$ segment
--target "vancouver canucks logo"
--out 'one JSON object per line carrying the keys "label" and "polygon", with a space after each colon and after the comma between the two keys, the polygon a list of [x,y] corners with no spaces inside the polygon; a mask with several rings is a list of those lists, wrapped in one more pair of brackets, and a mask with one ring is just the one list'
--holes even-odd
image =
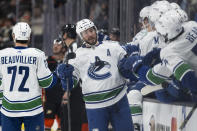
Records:
{"label": "vancouver canucks logo", "polygon": [[[95,61],[93,64],[92,62],[88,70],[88,76],[93,79],[96,80],[101,80],[109,78],[111,75],[112,74],[104,68],[108,68],[108,70],[111,66],[108,62],[100,60],[101,59],[97,56],[95,57]],[[105,72],[105,69],[107,71]],[[104,72],[106,73],[102,73]]]}

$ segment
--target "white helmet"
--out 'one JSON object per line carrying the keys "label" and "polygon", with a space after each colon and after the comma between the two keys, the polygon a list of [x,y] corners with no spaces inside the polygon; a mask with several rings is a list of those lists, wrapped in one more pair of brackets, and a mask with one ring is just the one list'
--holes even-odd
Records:
{"label": "white helmet", "polygon": [[13,28],[13,32],[12,32],[14,35],[14,39],[17,40],[29,40],[30,39],[31,29],[29,25],[27,23],[23,22],[20,22],[16,24]]}
{"label": "white helmet", "polygon": [[157,0],[159,1],[155,1],[151,6],[157,6],[163,4],[167,5],[168,4],[169,6],[170,3],[166,0]]}
{"label": "white helmet", "polygon": [[81,39],[83,39],[81,35],[82,32],[92,27],[95,27],[97,33],[97,28],[96,27],[92,21],[88,19],[83,19],[79,21],[78,21],[76,25],[76,31],[78,35],[79,35]]}
{"label": "white helmet", "polygon": [[142,20],[147,17],[148,19],[150,8],[150,6],[147,6],[143,8],[140,12],[140,19],[142,19]]}
{"label": "white helmet", "polygon": [[169,6],[173,7],[171,8],[176,10],[177,9],[182,9],[180,7],[177,3],[173,2],[169,4],[171,5]]}
{"label": "white helmet", "polygon": [[154,23],[158,21],[161,16],[166,12],[172,9],[169,2],[164,0],[162,1],[158,1],[150,6],[153,8],[151,8],[149,16],[150,21]]}
{"label": "white helmet", "polygon": [[153,23],[155,23],[157,20],[158,22],[158,20],[161,16],[162,14],[159,10],[158,8],[153,8],[155,7],[151,8],[149,15],[149,20]]}
{"label": "white helmet", "polygon": [[187,21],[188,21],[188,16],[186,12],[184,10],[180,9],[176,9],[177,12],[180,16],[180,21],[183,23]]}
{"label": "white helmet", "polygon": [[172,10],[167,12],[157,21],[155,27],[158,33],[165,37],[167,37],[168,40],[172,39],[178,35],[182,30],[182,24],[181,26],[180,15],[176,12],[178,11]]}

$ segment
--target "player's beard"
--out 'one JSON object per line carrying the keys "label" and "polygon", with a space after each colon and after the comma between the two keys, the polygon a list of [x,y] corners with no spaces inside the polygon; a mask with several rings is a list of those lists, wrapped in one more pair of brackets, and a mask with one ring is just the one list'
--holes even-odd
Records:
{"label": "player's beard", "polygon": [[90,45],[95,45],[97,42],[97,34],[96,37],[91,37],[87,40],[85,42]]}

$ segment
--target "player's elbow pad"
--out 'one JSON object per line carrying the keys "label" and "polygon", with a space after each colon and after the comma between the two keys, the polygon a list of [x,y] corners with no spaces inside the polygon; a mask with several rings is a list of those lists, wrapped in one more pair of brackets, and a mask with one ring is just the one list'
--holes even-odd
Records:
{"label": "player's elbow pad", "polygon": [[190,71],[186,73],[181,80],[181,83],[183,87],[187,88],[193,93],[197,93],[197,78],[194,71]]}

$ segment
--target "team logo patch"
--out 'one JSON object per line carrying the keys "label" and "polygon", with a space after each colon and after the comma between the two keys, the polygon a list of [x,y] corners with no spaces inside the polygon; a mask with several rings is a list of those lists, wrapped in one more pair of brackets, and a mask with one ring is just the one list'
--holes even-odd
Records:
{"label": "team logo patch", "polygon": [[103,73],[106,67],[108,70],[111,66],[108,62],[104,61],[103,61],[97,56],[95,57],[95,61],[93,64],[92,62],[88,70],[88,76],[93,79],[96,80],[101,80],[109,78],[111,75],[112,74],[108,71],[107,71],[104,73]]}

